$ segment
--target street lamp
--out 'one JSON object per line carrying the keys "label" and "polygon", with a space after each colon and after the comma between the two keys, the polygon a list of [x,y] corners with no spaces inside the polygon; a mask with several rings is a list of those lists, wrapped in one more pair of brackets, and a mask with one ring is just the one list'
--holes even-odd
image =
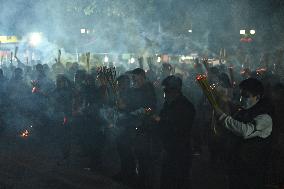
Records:
{"label": "street lamp", "polygon": [[130,57],[130,62],[131,64],[135,63],[135,59],[132,57],[131,59]]}
{"label": "street lamp", "polygon": [[30,45],[34,47],[40,44],[42,40],[42,33],[36,32],[32,33],[31,32],[29,39],[29,41]]}
{"label": "street lamp", "polygon": [[157,59],[157,63],[160,63],[161,62],[161,58],[160,55]]}
{"label": "street lamp", "polygon": [[79,30],[81,31],[81,34],[85,34],[86,33],[86,29],[81,28],[83,29]]}
{"label": "street lamp", "polygon": [[246,30],[240,30],[240,34],[243,35],[247,34],[246,33]]}
{"label": "street lamp", "polygon": [[106,55],[104,58],[104,63],[108,63],[109,61],[109,59]]}
{"label": "street lamp", "polygon": [[254,30],[250,30],[250,34],[253,35],[257,32]]}

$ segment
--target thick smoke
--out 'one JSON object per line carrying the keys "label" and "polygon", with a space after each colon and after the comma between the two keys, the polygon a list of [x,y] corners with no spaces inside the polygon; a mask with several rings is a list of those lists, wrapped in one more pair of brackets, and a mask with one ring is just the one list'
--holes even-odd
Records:
{"label": "thick smoke", "polygon": [[[283,15],[281,9],[281,1],[277,2],[249,0],[234,1],[230,0],[204,1],[190,0],[192,1],[156,0],[123,1],[119,0],[111,1],[86,0],[82,1],[76,0],[64,0],[60,1],[54,0],[12,0],[2,2],[0,29],[1,35],[18,35],[24,37],[31,32],[42,32],[46,39],[44,45],[38,47],[45,50],[42,56],[45,62],[51,62],[46,57],[54,56],[59,48],[63,48],[67,52],[74,54],[78,51],[83,53],[90,51],[94,53],[124,53],[153,54],[157,53],[186,54],[193,52],[203,53],[208,51],[213,56],[217,54],[221,48],[226,48],[232,52],[239,48],[246,48],[241,45],[239,30],[244,29],[249,30],[254,28],[257,32],[254,41],[256,45],[250,51],[259,52],[266,51],[276,46],[280,46],[282,28],[279,23]],[[79,31],[83,28],[89,30],[90,35],[84,35]],[[193,33],[187,32],[191,29]]]}

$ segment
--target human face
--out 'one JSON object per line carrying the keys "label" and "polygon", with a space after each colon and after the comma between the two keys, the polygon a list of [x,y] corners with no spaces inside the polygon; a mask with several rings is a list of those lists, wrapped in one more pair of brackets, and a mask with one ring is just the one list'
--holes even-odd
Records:
{"label": "human face", "polygon": [[251,108],[255,105],[256,105],[260,98],[260,97],[259,95],[255,96],[254,96],[250,93],[248,91],[242,90],[240,91],[241,95],[240,99],[240,103],[242,107],[242,108],[246,109],[250,109]]}
{"label": "human face", "polygon": [[164,88],[164,97],[166,102],[170,104],[172,102],[178,97],[179,93],[175,90],[170,89],[166,88]]}
{"label": "human face", "polygon": [[135,88],[139,88],[143,86],[145,82],[145,78],[141,75],[133,75],[133,80],[134,86]]}

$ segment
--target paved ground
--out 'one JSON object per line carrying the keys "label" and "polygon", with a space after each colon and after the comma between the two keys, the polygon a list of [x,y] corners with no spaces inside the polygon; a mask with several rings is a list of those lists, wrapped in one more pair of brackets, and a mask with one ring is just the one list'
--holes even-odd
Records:
{"label": "paved ground", "polygon": [[[127,187],[115,182],[108,177],[88,169],[84,169],[87,161],[80,153],[77,146],[73,143],[70,161],[63,161],[60,147],[55,143],[43,141],[39,141],[29,138],[1,136],[0,141],[0,189],[84,189],[89,189],[93,188],[100,189],[123,189]],[[202,154],[198,156],[194,156],[193,162],[192,179],[192,183],[193,189],[206,189],[211,188],[222,189],[226,189],[227,181],[225,174],[220,168],[212,167],[208,159],[209,155],[205,147]],[[115,174],[119,169],[117,158],[115,152],[109,156],[105,157],[105,163],[108,167],[104,166],[107,170],[105,173],[110,176]],[[110,146],[109,151],[113,150]]]}
{"label": "paved ground", "polygon": [[76,146],[73,147],[72,162],[63,160],[62,154],[58,145],[54,143],[43,141],[38,141],[31,138],[13,137],[3,136],[3,134],[0,138],[0,189],[69,189],[89,189],[93,188],[104,189],[121,189],[126,187],[119,184],[106,177],[96,173],[84,167],[85,159],[76,150]]}
{"label": "paved ground", "polygon": [[[119,184],[104,176],[102,176],[93,172],[88,169],[84,169],[84,164],[87,160],[82,157],[73,145],[72,162],[62,161],[60,160],[62,159],[59,147],[50,143],[47,147],[44,143],[35,145],[33,139],[13,138],[3,136],[0,140],[0,146],[1,150],[0,157],[0,189],[23,189],[27,188],[32,189],[62,189],[66,188],[71,189],[84,189],[95,188],[102,189],[106,188],[111,189],[127,188]],[[214,186],[219,189],[225,188],[225,179],[222,173],[210,169],[205,153],[203,156],[195,156],[193,164],[193,188],[208,188],[208,186]],[[113,165],[107,168],[110,170],[105,172],[117,171],[117,166]]]}

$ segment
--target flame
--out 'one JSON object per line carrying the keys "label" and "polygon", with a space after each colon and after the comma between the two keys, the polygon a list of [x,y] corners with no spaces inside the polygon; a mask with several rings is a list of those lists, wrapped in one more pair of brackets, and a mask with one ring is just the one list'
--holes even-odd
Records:
{"label": "flame", "polygon": [[29,132],[30,131],[26,130],[20,135],[25,138],[29,136]]}

